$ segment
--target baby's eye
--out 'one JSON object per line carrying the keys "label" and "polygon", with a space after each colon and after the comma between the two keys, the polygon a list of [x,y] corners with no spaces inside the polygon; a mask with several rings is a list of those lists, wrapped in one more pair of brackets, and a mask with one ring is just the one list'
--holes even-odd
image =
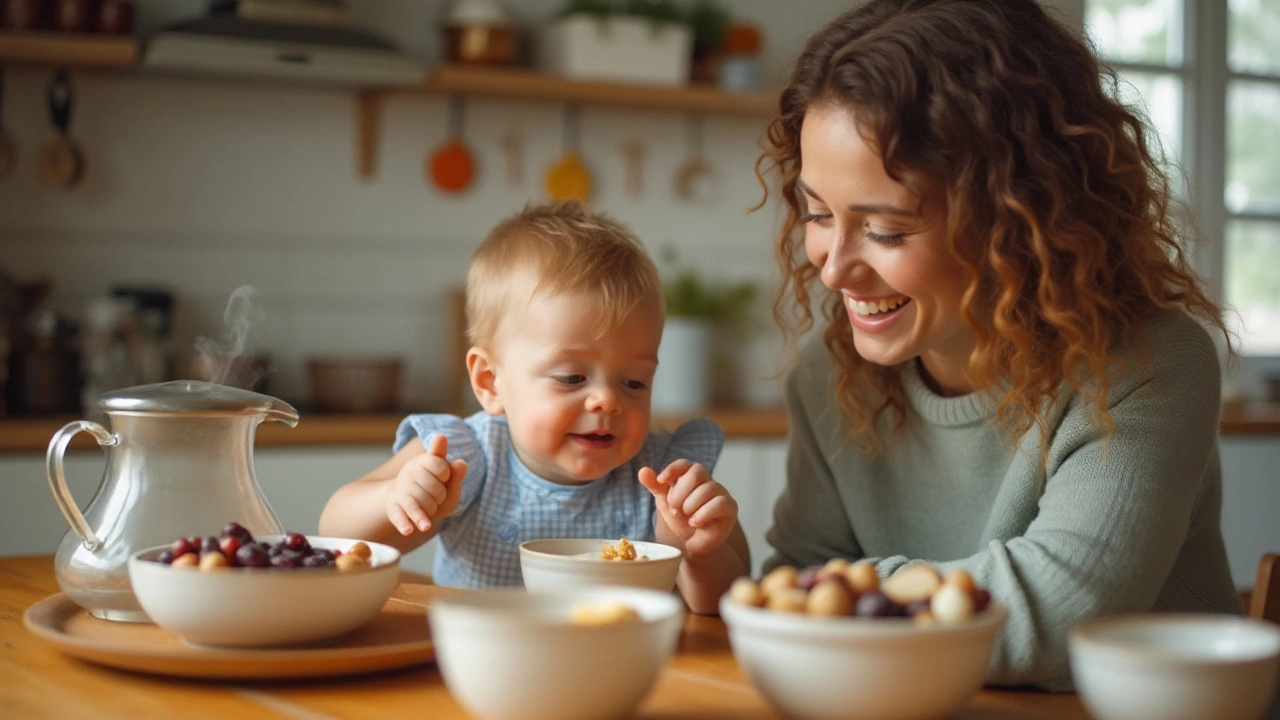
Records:
{"label": "baby's eye", "polygon": [[553,376],[558,383],[566,385],[578,385],[585,381],[585,376],[580,374],[572,374],[568,375]]}
{"label": "baby's eye", "polygon": [[643,382],[638,380],[628,380],[624,381],[624,385],[629,389],[634,390],[641,390],[646,389],[647,385]]}

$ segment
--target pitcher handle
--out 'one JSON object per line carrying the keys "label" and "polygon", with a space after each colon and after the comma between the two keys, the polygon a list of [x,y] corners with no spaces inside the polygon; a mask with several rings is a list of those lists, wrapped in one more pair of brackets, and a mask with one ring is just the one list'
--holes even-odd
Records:
{"label": "pitcher handle", "polygon": [[62,513],[72,528],[81,538],[86,548],[96,552],[103,544],[88,525],[67,486],[64,470],[64,454],[74,435],[82,431],[90,433],[102,447],[116,446],[119,442],[119,437],[111,433],[100,424],[90,421],[81,420],[71,422],[64,426],[53,436],[47,451],[47,476],[55,499]]}

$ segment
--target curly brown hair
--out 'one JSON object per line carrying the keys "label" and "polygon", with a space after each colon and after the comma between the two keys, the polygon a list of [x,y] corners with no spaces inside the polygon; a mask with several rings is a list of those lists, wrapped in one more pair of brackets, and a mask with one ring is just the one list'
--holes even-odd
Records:
{"label": "curly brown hair", "polygon": [[[1153,313],[1179,307],[1220,330],[1232,346],[1218,308],[1201,287],[1181,244],[1195,235],[1179,224],[1176,200],[1158,154],[1147,147],[1152,134],[1141,114],[1115,100],[1118,78],[1077,35],[1049,16],[1035,0],[873,0],[838,17],[808,40],[783,91],[755,170],[768,196],[764,173],[777,170],[787,215],[774,249],[784,277],[774,302],[774,317],[793,340],[814,324],[814,309],[828,320],[823,339],[839,370],[839,403],[861,448],[872,452],[880,445],[874,429],[881,412],[896,411],[895,429],[905,420],[905,399],[897,370],[860,359],[837,293],[823,298],[812,293],[819,271],[805,257],[802,221],[805,204],[797,185],[801,167],[800,132],[809,107],[840,108],[854,114],[861,133],[881,153],[888,176],[922,192],[944,209],[946,239],[967,277],[960,313],[977,337],[968,372],[979,388],[1001,388],[997,418],[1013,433],[1038,425],[1045,434],[1043,410],[1059,397],[1063,382],[1095,404],[1100,422],[1113,427],[1106,405],[1107,367],[1119,344],[1132,348],[1136,328]],[[870,394],[854,391],[864,382],[878,392]]]}

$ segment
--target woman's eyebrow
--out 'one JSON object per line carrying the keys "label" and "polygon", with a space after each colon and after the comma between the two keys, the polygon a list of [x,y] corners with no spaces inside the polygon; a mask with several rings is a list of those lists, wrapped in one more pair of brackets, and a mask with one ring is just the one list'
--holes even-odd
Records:
{"label": "woman's eyebrow", "polygon": [[[917,212],[886,203],[860,203],[847,206],[850,211],[867,214],[890,215],[909,217],[918,217]],[[796,182],[799,189],[807,195],[817,200],[822,200],[804,181],[797,178]]]}

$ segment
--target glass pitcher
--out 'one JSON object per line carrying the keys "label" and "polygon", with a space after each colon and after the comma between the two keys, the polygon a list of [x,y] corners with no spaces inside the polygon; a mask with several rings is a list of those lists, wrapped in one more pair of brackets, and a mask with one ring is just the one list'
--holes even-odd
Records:
{"label": "glass pitcher", "polygon": [[[208,382],[182,380],[127,388],[103,394],[97,404],[106,414],[111,430],[85,419],[67,424],[52,437],[47,454],[47,472],[53,495],[71,528],[61,542],[55,560],[55,577],[66,596],[98,618],[134,622],[150,622],[133,595],[126,562],[135,551],[172,542],[179,537],[218,535],[227,522],[236,521],[255,534],[280,534],[283,529],[262,493],[254,476],[252,452],[256,427],[265,420],[278,420],[292,427],[299,419],[294,407],[271,396]],[[107,462],[102,482],[82,514],[66,485],[63,456],[74,434],[89,432],[104,450]]]}

